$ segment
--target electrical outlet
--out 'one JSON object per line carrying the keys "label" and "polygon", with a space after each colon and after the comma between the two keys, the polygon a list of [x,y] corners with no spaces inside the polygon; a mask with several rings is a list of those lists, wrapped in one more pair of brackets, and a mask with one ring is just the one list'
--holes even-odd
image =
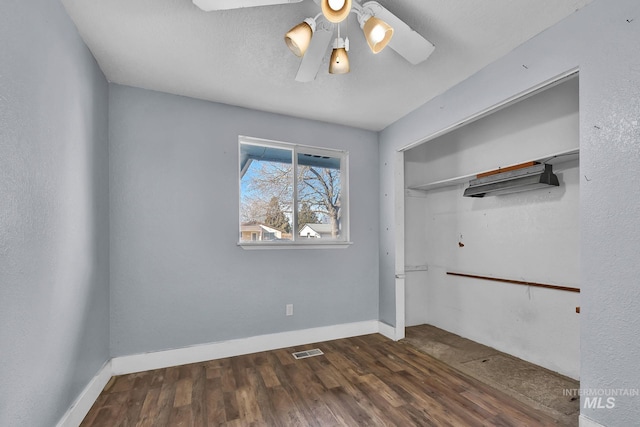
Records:
{"label": "electrical outlet", "polygon": [[293,304],[287,304],[286,307],[286,316],[292,316],[293,314]]}

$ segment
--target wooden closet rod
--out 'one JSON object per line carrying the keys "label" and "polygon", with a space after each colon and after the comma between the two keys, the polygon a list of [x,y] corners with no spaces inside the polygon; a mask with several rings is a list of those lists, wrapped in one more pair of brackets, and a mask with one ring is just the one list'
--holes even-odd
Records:
{"label": "wooden closet rod", "polygon": [[495,281],[499,282],[536,287],[538,287],[559,290],[579,293],[581,289],[577,288],[546,284],[506,279],[484,276],[474,275],[452,272],[447,272],[446,275],[451,275],[478,279]]}

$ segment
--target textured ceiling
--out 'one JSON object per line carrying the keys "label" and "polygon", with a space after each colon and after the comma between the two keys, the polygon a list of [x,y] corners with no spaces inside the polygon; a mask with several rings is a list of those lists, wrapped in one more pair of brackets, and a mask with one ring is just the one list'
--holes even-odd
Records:
{"label": "textured ceiling", "polygon": [[311,0],[300,3],[212,12],[204,12],[192,4],[191,0],[61,0],[109,81],[116,83],[261,110],[375,130],[380,130],[510,51],[525,41],[587,4],[592,0],[395,0],[377,0],[436,46],[436,51],[424,62],[414,67],[389,48],[374,56],[368,48],[353,13],[341,29],[351,40],[350,60],[351,72],[345,75],[328,75],[328,53],[315,81],[306,84],[294,81],[300,60],[289,51],[284,42],[284,33],[302,20],[319,12],[319,7]]}

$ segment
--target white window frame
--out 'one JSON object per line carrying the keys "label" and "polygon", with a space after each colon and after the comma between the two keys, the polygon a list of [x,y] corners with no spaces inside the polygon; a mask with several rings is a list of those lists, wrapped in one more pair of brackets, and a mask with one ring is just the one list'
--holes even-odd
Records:
{"label": "white window frame", "polygon": [[258,249],[332,249],[345,248],[351,245],[349,224],[350,220],[349,213],[349,153],[344,150],[303,145],[264,139],[240,135],[238,139],[238,217],[238,225],[242,222],[240,218],[242,186],[241,181],[243,172],[240,168],[241,148],[243,144],[262,146],[290,150],[292,151],[292,169],[297,172],[298,160],[298,153],[325,156],[340,159],[340,190],[341,212],[341,232],[342,238],[338,240],[309,239],[305,237],[298,236],[297,223],[298,212],[297,181],[297,173],[294,172],[293,183],[294,194],[293,195],[292,240],[288,241],[239,241],[237,245],[247,250]]}

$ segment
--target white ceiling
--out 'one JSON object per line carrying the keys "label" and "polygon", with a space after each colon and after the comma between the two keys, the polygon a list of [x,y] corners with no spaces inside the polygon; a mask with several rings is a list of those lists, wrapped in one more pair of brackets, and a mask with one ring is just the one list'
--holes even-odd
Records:
{"label": "white ceiling", "polygon": [[350,57],[351,73],[343,75],[328,75],[328,53],[315,81],[308,83],[294,82],[300,59],[289,51],[284,42],[284,33],[305,18],[319,13],[319,7],[311,0],[305,0],[300,3],[212,12],[205,12],[194,6],[191,0],[62,0],[70,16],[110,82],[277,113],[376,130],[380,130],[461,81],[591,1],[587,0],[377,0],[436,46],[435,52],[423,63],[413,66],[389,48],[374,56],[368,48],[353,13],[341,27],[342,34],[348,33],[351,43]]}

